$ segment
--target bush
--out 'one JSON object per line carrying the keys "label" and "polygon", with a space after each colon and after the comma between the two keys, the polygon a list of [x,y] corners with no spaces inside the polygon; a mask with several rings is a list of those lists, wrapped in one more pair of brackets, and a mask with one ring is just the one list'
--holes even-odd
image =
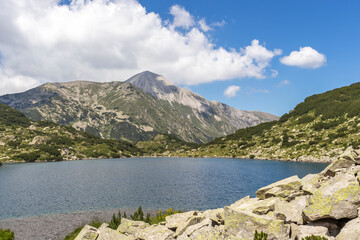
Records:
{"label": "bush", "polygon": [[255,155],[250,155],[249,157],[250,159],[254,159],[255,157]]}
{"label": "bush", "polygon": [[262,231],[259,233],[258,234],[257,230],[255,230],[254,239],[255,240],[267,240],[268,234],[267,234]]}
{"label": "bush", "polygon": [[109,228],[116,230],[121,223],[121,212],[119,211],[117,216],[116,217],[115,212],[113,215],[111,220],[109,224]]}
{"label": "bush", "polygon": [[38,152],[31,152],[27,153],[22,153],[15,156],[14,156],[16,159],[23,160],[26,162],[33,162],[39,158],[40,157],[40,153]]}
{"label": "bush", "polygon": [[143,207],[139,206],[138,210],[133,213],[135,214],[131,215],[130,214],[130,218],[135,221],[143,221],[144,219],[144,214],[142,210],[142,208]]}
{"label": "bush", "polygon": [[0,239],[3,240],[13,240],[14,238],[14,234],[11,230],[7,229],[6,230],[0,229]]}

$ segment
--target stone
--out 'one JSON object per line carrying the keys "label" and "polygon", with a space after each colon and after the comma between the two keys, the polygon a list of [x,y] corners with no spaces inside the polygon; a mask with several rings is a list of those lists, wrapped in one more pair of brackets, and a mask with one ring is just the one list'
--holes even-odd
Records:
{"label": "stone", "polygon": [[312,194],[321,186],[322,176],[319,174],[308,174],[303,178],[301,179],[302,189],[305,193]]}
{"label": "stone", "polygon": [[285,221],[299,224],[303,224],[303,220],[302,213],[305,208],[307,204],[308,196],[300,196],[302,197],[297,197],[292,201],[288,202],[282,199],[276,202],[275,207],[275,212],[283,214],[285,217]]}
{"label": "stone", "polygon": [[207,218],[200,222],[187,228],[185,231],[185,234],[186,232],[187,236],[190,236],[192,233],[205,226],[212,226],[212,222],[213,222],[211,219]]}
{"label": "stone", "polygon": [[295,224],[291,224],[291,240],[301,240],[306,237],[311,235],[320,236],[328,238],[329,236],[328,228],[320,226],[315,226],[301,225],[299,226]]}
{"label": "stone", "polygon": [[189,239],[194,240],[233,240],[238,239],[234,236],[228,235],[225,230],[223,225],[219,226],[214,226],[216,227],[206,226],[202,228],[201,228],[196,231],[191,235],[190,235]]}
{"label": "stone", "polygon": [[283,196],[291,194],[291,193],[299,191],[301,186],[301,180],[297,177],[299,176],[294,176],[287,178],[274,183],[267,186],[259,189],[256,193],[256,196],[260,199],[265,199],[270,197],[279,196],[283,195]]}
{"label": "stone", "polygon": [[186,233],[184,231],[184,233],[177,237],[176,239],[179,240],[190,240],[190,239]]}
{"label": "stone", "polygon": [[346,224],[342,229],[335,239],[338,240],[360,240],[360,218],[356,218],[346,223]]}
{"label": "stone", "polygon": [[152,225],[149,227],[147,227],[141,231],[138,235],[138,239],[139,238],[143,240],[174,240],[174,232],[170,230],[166,227],[162,225]]}
{"label": "stone", "polygon": [[175,231],[179,226],[181,224],[188,221],[188,219],[192,217],[193,216],[197,215],[197,212],[193,211],[189,211],[191,212],[180,213],[174,214],[166,217],[166,222],[165,226],[171,230]]}
{"label": "stone", "polygon": [[97,239],[95,240],[132,240],[135,238],[132,238],[120,233],[117,231],[110,228],[101,226],[97,231],[99,235]]}
{"label": "stone", "polygon": [[263,231],[269,235],[268,240],[278,239],[281,240],[288,240],[289,238],[290,227],[281,220],[278,220],[268,215],[259,215],[255,214],[251,211],[233,208],[229,207],[225,207],[225,230],[230,234],[234,236],[238,239],[247,240],[253,240],[255,230],[259,231]]}
{"label": "stone", "polygon": [[217,208],[219,209],[215,209],[207,210],[198,214],[198,216],[203,216],[210,219],[218,225],[224,224],[224,209],[222,208]]}
{"label": "stone", "polygon": [[317,189],[311,197],[307,206],[303,211],[304,217],[307,222],[315,221],[320,219],[329,218],[337,219],[348,218],[352,219],[357,217],[357,210],[360,205],[360,187],[358,182],[354,175],[346,174],[340,174],[330,179],[326,182],[322,183],[321,187]]}
{"label": "stone", "polygon": [[333,162],[321,172],[322,175],[327,176],[334,177],[336,173],[336,170],[343,168],[347,169],[348,168],[357,163],[359,163],[359,155],[357,151],[354,151],[352,147],[350,147],[346,149],[344,153],[340,155],[338,159],[337,159]]}
{"label": "stone", "polygon": [[189,227],[199,223],[205,219],[203,216],[194,216],[190,218],[184,223],[180,224],[176,230],[175,234],[173,235],[176,237],[180,235],[184,232],[185,232],[188,227],[189,229]]}
{"label": "stone", "polygon": [[323,219],[321,220],[317,220],[319,221],[312,222],[307,225],[312,226],[321,226],[326,227],[329,231],[330,236],[337,236],[339,233],[341,229],[340,226],[343,225],[336,220],[332,219]]}
{"label": "stone", "polygon": [[121,233],[126,235],[137,236],[138,233],[143,229],[150,226],[149,224],[142,221],[135,221],[129,220],[125,218],[122,218],[121,223],[117,229],[117,231]]}
{"label": "stone", "polygon": [[97,233],[97,229],[91,226],[87,225],[85,225],[83,229],[80,232],[75,239],[76,240],[95,240],[97,239],[99,234]]}

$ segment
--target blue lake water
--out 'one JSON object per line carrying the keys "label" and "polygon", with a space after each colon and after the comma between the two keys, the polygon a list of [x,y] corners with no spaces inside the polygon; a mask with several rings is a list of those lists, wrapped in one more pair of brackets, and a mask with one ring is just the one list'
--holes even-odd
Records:
{"label": "blue lake water", "polygon": [[166,209],[170,207],[182,210],[202,210],[226,206],[248,195],[254,196],[256,190],[263,186],[290,176],[295,175],[302,177],[310,173],[316,173],[325,168],[326,164],[234,159],[209,158],[205,159],[191,158],[133,158],[129,159],[112,159],[38,163],[5,164],[0,169],[0,219],[48,214],[120,208],[125,209],[134,209],[140,205],[146,210]]}

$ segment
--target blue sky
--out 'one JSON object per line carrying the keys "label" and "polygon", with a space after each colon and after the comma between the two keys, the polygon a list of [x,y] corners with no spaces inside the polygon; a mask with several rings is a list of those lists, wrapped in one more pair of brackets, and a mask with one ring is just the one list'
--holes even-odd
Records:
{"label": "blue sky", "polygon": [[[284,50],[282,55],[287,55],[300,47],[309,46],[326,55],[327,63],[318,69],[306,69],[284,65],[279,62],[280,55],[271,62],[271,66],[279,72],[278,76],[274,78],[256,79],[250,78],[236,79],[225,82],[214,82],[190,87],[190,89],[209,99],[213,99],[223,102],[240,109],[266,111],[280,116],[289,111],[308,96],[351,84],[360,81],[360,49],[359,45],[360,35],[360,3],[356,1],[289,1],[285,0],[275,1],[258,0],[240,1],[217,1],[213,0],[183,1],[165,1],[143,0],[141,2],[147,9],[169,17],[169,7],[175,4],[180,4],[193,14],[197,16],[206,17],[208,22],[217,22],[225,20],[226,24],[210,33],[216,44],[230,48],[239,48],[247,44],[253,39],[257,39],[271,49],[278,48]],[[223,96],[223,90],[229,85],[237,85],[242,88],[235,97],[229,99]],[[254,89],[267,89],[269,93],[254,93]],[[280,87],[277,85],[284,80],[288,80],[291,84]]]}
{"label": "blue sky", "polygon": [[[360,55],[359,41],[360,5],[359,1],[341,1],[321,0],[317,1],[253,0],[244,1],[234,0],[221,1],[209,0],[184,1],[141,0],[137,1],[127,0],[104,0],[88,1],[80,0],[48,1],[4,0],[0,4],[0,94],[22,91],[49,81],[68,81],[82,79],[94,81],[111,81],[124,80],[138,72],[148,70],[164,75],[170,80],[199,94],[210,100],[217,100],[243,110],[255,110],[269,112],[280,116],[289,111],[308,96],[360,81],[359,59]],[[279,61],[302,47],[311,47],[317,60],[313,63],[302,65],[292,58],[292,64],[284,64]],[[230,97],[224,96],[224,90],[230,86],[237,86],[239,90]],[[254,63],[244,68],[240,67],[244,57]],[[256,51],[256,56],[242,52],[245,47]],[[203,29],[200,24],[202,19],[211,30]],[[241,63],[227,62],[230,58]],[[273,71],[277,71],[277,76],[271,77]],[[258,40],[259,44],[253,44],[253,40]],[[323,55],[323,61],[319,61]]]}

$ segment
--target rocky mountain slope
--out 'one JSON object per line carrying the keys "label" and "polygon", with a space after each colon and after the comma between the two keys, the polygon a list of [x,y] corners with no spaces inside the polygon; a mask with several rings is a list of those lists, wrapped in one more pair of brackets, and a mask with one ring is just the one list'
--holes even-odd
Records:
{"label": "rocky mountain slope", "polygon": [[282,116],[279,121],[263,123],[256,126],[238,130],[238,131],[225,137],[216,139],[191,151],[179,149],[171,155],[188,156],[216,156],[237,157],[267,159],[277,159],[303,161],[318,161],[329,162],[333,160],[349,146],[358,147],[360,144],[360,84],[354,84],[352,85],[332,90],[325,93],[314,95],[305,99],[305,101],[299,104],[289,113]]}
{"label": "rocky mountain slope", "polygon": [[191,142],[206,142],[220,136],[235,132],[239,128],[253,126],[266,121],[277,119],[274,115],[258,112],[241,111],[217,102],[210,102],[200,96],[189,91],[175,86],[163,77],[149,72],[143,72],[131,78],[125,82],[114,82],[100,83],[81,81],[62,83],[48,83],[23,93],[0,96],[0,101],[21,111],[27,116],[34,120],[47,120],[64,125],[70,125],[77,129],[91,133],[104,138],[123,139],[131,141],[150,140],[159,133],[171,134],[183,140]]}
{"label": "rocky mountain slope", "polygon": [[75,239],[80,240],[85,239],[132,240],[136,239],[147,240],[155,239],[159,240],[230,239],[253,240],[255,231],[261,231],[268,234],[267,240],[300,240],[313,235],[322,237],[329,240],[360,240],[360,216],[358,210],[360,206],[360,151],[356,151],[349,147],[342,155],[319,174],[310,174],[301,179],[296,176],[290,177],[264,187],[258,190],[255,198],[246,197],[229,206],[223,208],[208,210],[203,212],[193,211],[166,216],[166,221],[159,224],[150,225],[141,221],[134,221],[123,218],[120,224],[116,230],[110,229],[106,223],[97,228],[86,225]]}
{"label": "rocky mountain slope", "polygon": [[114,140],[108,140],[93,136],[87,133],[78,131],[71,127],[67,126],[62,126],[49,122],[40,121],[36,122],[31,121],[20,112],[6,105],[0,103],[0,162],[12,162],[21,161],[32,162],[37,160],[52,161],[97,158],[112,158],[136,156],[143,152],[131,144],[126,142]]}

